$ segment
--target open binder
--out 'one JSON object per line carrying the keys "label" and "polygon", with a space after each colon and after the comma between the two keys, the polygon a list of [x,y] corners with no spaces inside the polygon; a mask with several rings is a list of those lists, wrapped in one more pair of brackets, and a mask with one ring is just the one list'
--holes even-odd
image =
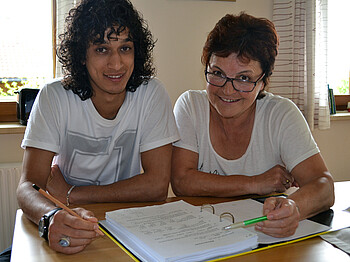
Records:
{"label": "open binder", "polygon": [[[106,213],[106,220],[100,221],[100,224],[103,229],[105,234],[109,237],[131,257],[136,261],[183,261],[214,261],[218,261],[223,259],[242,255],[296,242],[329,232],[350,226],[350,215],[342,212],[341,213],[330,210],[322,213],[312,218],[314,221],[309,219],[300,221],[297,231],[294,235],[286,238],[275,238],[256,231],[254,229],[254,225],[247,226],[242,228],[225,231],[221,228],[234,222],[241,221],[262,215],[262,203],[252,199],[246,199],[244,200],[232,201],[211,205],[207,204],[200,207],[191,205],[183,201],[179,201],[165,204],[146,207],[125,209],[118,210]],[[215,244],[212,240],[202,241],[205,245],[202,251],[193,250],[191,245],[179,239],[180,249],[169,253],[168,251],[174,250],[176,240],[170,230],[168,233],[169,240],[165,238],[161,240],[163,245],[149,242],[147,238],[140,236],[139,228],[142,224],[146,225],[152,221],[162,221],[162,219],[154,219],[154,217],[160,217],[165,213],[171,216],[176,214],[179,211],[182,215],[182,219],[193,217],[194,221],[205,221],[210,224],[218,226],[221,231],[228,234],[235,233],[229,236],[230,241],[224,243],[219,241]],[[180,254],[181,245],[185,245],[186,248],[190,250],[185,254]],[[158,256],[158,252],[154,246],[168,254]],[[207,228],[207,235],[214,234]],[[186,226],[182,229],[186,232]],[[173,210],[178,210],[172,214]],[[135,222],[138,226],[133,225]],[[172,221],[176,224],[176,220]],[[208,224],[207,227],[212,228]]]}
{"label": "open binder", "polygon": [[221,219],[216,214],[202,210],[198,207],[182,201],[178,201],[160,205],[156,205],[138,208],[122,209],[106,213],[106,220],[100,222],[100,225],[105,229],[107,233],[117,240],[135,261],[145,261],[149,262],[154,261],[205,261],[251,250],[257,247],[258,243],[256,234],[245,229],[241,228],[229,231],[222,229],[232,222]]}

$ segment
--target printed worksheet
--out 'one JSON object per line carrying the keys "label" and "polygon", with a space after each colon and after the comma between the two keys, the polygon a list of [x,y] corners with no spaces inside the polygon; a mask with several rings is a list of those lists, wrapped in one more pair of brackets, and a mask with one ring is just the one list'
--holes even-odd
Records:
{"label": "printed worksheet", "polygon": [[223,227],[229,224],[227,221],[220,222],[219,217],[206,211],[201,211],[200,208],[189,204],[183,201],[175,202],[159,205],[137,208],[122,209],[106,213],[107,227],[113,224],[113,230],[118,239],[144,259],[151,259],[151,261],[182,261],[199,261],[210,258],[222,256],[252,249],[257,246],[257,238],[256,234],[245,229],[229,230],[231,231],[223,230]]}
{"label": "printed worksheet", "polygon": [[[216,214],[219,215],[225,212],[230,212],[233,216],[235,221],[233,222],[238,222],[258,217],[263,216],[263,204],[255,200],[251,199],[246,199],[244,200],[234,201],[221,203],[213,205]],[[269,244],[288,241],[304,237],[326,231],[331,227],[317,223],[310,220],[301,220],[295,234],[289,237],[282,238],[278,238],[272,237],[260,232],[254,230],[254,225],[247,226],[244,228],[258,235],[258,240],[259,244]],[[225,217],[225,219],[230,219],[230,217]]]}

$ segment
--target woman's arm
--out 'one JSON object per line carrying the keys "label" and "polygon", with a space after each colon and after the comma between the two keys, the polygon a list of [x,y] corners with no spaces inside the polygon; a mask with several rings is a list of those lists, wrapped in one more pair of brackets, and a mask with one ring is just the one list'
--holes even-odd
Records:
{"label": "woman's arm", "polygon": [[334,182],[332,177],[328,170],[324,161],[320,153],[319,153],[305,160],[296,166],[291,173],[301,188],[289,197],[291,199],[295,202],[299,210],[302,219],[307,218],[329,209],[334,203],[335,198],[334,195]]}
{"label": "woman's arm", "polygon": [[320,153],[318,153],[298,164],[292,171],[293,176],[300,187],[296,192],[292,194],[287,198],[270,198],[265,201],[264,206],[264,214],[268,216],[268,220],[257,224],[256,229],[269,235],[277,237],[282,237],[292,235],[295,231],[298,225],[299,220],[307,218],[329,209],[334,203],[334,183],[332,177],[328,171]]}
{"label": "woman's arm", "polygon": [[[224,176],[198,171],[198,153],[175,146],[173,147],[172,168],[172,172],[171,181],[173,190],[176,195],[185,196],[205,196],[228,197],[250,194],[258,194],[263,195],[275,192],[283,192],[291,186],[293,182],[293,177],[288,173],[284,167],[277,165],[264,173],[256,176],[232,175]],[[285,182],[289,179],[289,183]]]}

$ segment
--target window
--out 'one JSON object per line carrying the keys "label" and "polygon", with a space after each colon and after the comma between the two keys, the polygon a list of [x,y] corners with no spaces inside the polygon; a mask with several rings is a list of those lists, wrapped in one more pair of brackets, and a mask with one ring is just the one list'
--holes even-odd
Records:
{"label": "window", "polygon": [[0,1],[0,10],[2,10],[0,18],[1,37],[0,48],[0,121],[16,121],[16,106],[14,102],[16,98],[13,91],[24,84],[28,87],[32,88],[42,83],[47,79],[53,77],[53,59],[52,36],[52,10],[51,1],[45,0],[14,0],[10,1]]}
{"label": "window", "polygon": [[[3,41],[0,42],[0,79],[11,85],[13,81],[21,86],[21,80],[36,82],[38,78],[53,78],[52,33],[51,2],[47,0],[15,0],[13,1],[1,1],[0,6],[2,13],[0,17],[0,25]],[[5,88],[3,83],[2,88]]]}
{"label": "window", "polygon": [[328,2],[328,71],[327,76],[329,85],[333,90],[335,95],[349,95],[350,62],[350,22],[349,18],[350,2],[349,0],[332,0]]}

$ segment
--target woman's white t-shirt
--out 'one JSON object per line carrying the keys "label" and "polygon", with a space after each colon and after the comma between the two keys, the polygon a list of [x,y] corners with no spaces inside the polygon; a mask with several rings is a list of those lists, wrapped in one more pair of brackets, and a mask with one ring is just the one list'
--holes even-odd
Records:
{"label": "woman's white t-shirt", "polygon": [[287,99],[267,92],[265,97],[257,101],[254,125],[249,145],[244,155],[238,159],[232,160],[225,159],[216,153],[210,141],[209,128],[209,102],[205,90],[190,90],[182,94],[177,101],[174,108],[175,117],[180,135],[180,140],[174,143],[175,146],[190,150],[199,154],[198,159],[198,170],[209,173],[224,175],[233,175],[235,174],[251,176],[261,174],[277,165],[285,166],[289,172],[297,165],[314,154],[320,153],[307,124],[302,114],[293,102]]}

